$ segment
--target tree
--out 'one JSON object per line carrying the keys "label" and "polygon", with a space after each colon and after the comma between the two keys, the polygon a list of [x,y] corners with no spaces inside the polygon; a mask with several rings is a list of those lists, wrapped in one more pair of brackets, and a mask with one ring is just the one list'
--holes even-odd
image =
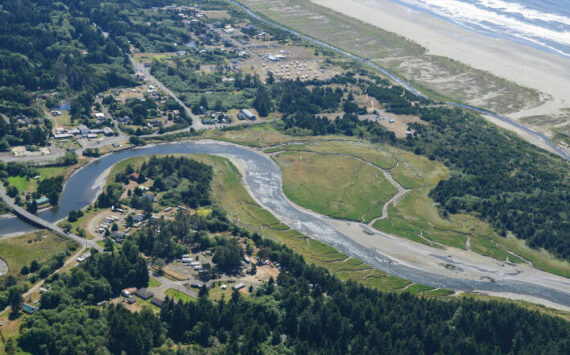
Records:
{"label": "tree", "polygon": [[157,275],[161,276],[164,275],[164,268],[166,265],[165,261],[163,259],[159,258],[158,258],[154,261],[153,265],[156,267],[157,273]]}
{"label": "tree", "polygon": [[38,205],[36,201],[37,200],[32,200],[32,202],[28,204],[27,211],[33,214],[35,214],[36,213],[38,209]]}
{"label": "tree", "polygon": [[257,90],[256,97],[254,101],[253,105],[261,117],[267,117],[271,109],[271,99],[267,90],[264,86],[260,86]]}
{"label": "tree", "polygon": [[13,198],[17,196],[19,192],[17,188],[18,187],[12,186],[14,185],[9,185],[6,191],[8,196],[12,198]]}
{"label": "tree", "polygon": [[202,95],[199,102],[199,106],[204,107],[207,111],[208,107],[208,102],[207,98],[203,95]]}
{"label": "tree", "polygon": [[229,273],[235,272],[240,266],[244,256],[244,252],[242,247],[238,242],[236,238],[230,239],[224,244],[217,247],[212,260],[223,271]]}
{"label": "tree", "polygon": [[23,304],[23,298],[20,292],[19,292],[14,289],[10,292],[11,319],[12,318],[17,318],[18,315]]}
{"label": "tree", "polygon": [[215,111],[223,111],[224,109],[223,104],[221,99],[217,99],[219,100],[216,100],[214,108]]}
{"label": "tree", "polygon": [[114,249],[114,244],[112,239],[108,237],[106,237],[104,243],[104,251],[108,252],[112,252]]}

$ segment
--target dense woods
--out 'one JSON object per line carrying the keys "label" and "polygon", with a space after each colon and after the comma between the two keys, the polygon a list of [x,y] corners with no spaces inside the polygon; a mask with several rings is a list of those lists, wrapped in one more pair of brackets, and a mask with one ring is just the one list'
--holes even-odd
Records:
{"label": "dense woods", "polygon": [[[126,251],[116,255],[98,255],[68,275],[53,276],[53,289],[42,296],[42,310],[24,320],[19,344],[24,350],[39,354],[83,351],[90,354],[100,353],[105,349],[115,354],[147,354],[154,348],[165,349],[175,343],[181,344],[180,353],[193,353],[202,349],[217,353],[247,354],[270,353],[289,353],[302,354],[327,352],[333,354],[358,353],[446,354],[453,353],[474,354],[497,353],[567,353],[570,349],[570,324],[560,319],[525,310],[511,303],[491,301],[425,299],[407,294],[382,293],[351,282],[344,283],[321,268],[306,263],[286,247],[241,230],[241,235],[251,238],[262,255],[283,266],[283,270],[276,281],[271,280],[246,297],[235,291],[231,298],[215,302],[209,301],[204,292],[197,302],[177,302],[167,298],[158,316],[148,311],[132,313],[119,306],[96,308],[89,306],[106,295],[116,294],[118,289],[137,282],[144,284],[143,270],[144,260],[137,258],[134,246],[126,242]],[[111,270],[122,264],[124,269]]]}

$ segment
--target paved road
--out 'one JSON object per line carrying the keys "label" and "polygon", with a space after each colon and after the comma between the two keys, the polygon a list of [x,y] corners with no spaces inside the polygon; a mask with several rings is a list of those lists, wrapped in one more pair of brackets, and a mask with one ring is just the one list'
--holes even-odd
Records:
{"label": "paved road", "polygon": [[[136,61],[133,57],[129,55],[129,58],[135,70],[139,71],[145,74],[147,80],[151,82],[159,89],[175,100],[179,104],[183,107],[188,116],[192,118],[192,127],[196,130],[204,129],[205,127],[197,116],[192,113],[189,107],[181,100],[178,97],[174,92],[169,89],[151,74],[150,69],[146,67],[142,64]],[[176,133],[181,132],[188,132],[190,129],[190,127],[178,131],[168,132],[168,134]]]}
{"label": "paved road", "polygon": [[150,289],[155,293],[155,296],[160,296],[158,297],[163,298],[166,296],[165,291],[169,289],[174,289],[181,292],[194,298],[198,298],[198,293],[194,292],[195,291],[190,290],[184,286],[185,281],[173,281],[163,276],[150,275],[157,279],[161,284],[159,287]]}

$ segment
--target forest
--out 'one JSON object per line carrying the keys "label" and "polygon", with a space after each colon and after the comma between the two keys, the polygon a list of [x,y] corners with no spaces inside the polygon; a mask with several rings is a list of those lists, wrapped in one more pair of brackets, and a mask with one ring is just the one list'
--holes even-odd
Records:
{"label": "forest", "polygon": [[[144,286],[148,281],[145,260],[139,257],[135,244],[126,240],[122,251],[112,254],[98,254],[69,274],[55,275],[48,279],[53,288],[42,296],[42,309],[23,320],[18,344],[23,350],[38,354],[69,353],[83,352],[89,354],[110,352],[114,354],[182,353],[260,354],[265,353],[319,354],[324,352],[334,354],[358,353],[447,354],[508,354],[567,353],[570,349],[570,323],[523,308],[508,302],[480,301],[469,299],[443,300],[413,296],[406,293],[384,293],[364,287],[353,282],[343,282],[320,267],[306,264],[302,258],[283,245],[236,228],[233,233],[251,239],[261,256],[280,263],[284,269],[276,280],[271,280],[246,297],[235,290],[231,298],[213,302],[207,299],[208,289],[201,291],[198,301],[185,303],[167,298],[159,314],[146,310],[133,314],[120,305],[96,306],[99,301],[117,294],[121,288],[133,285]],[[187,222],[180,220],[171,223],[183,226]]]}
{"label": "forest", "polygon": [[124,54],[112,38],[106,38],[93,26],[91,21],[83,11],[82,3],[70,0],[61,2],[20,0],[1,0],[2,18],[0,25],[0,111],[7,119],[0,119],[0,149],[7,150],[10,146],[23,145],[45,145],[52,124],[44,115],[44,106],[48,108],[55,107],[63,99],[71,97],[71,106],[72,120],[87,120],[95,94],[110,87],[129,86],[136,83],[129,74],[130,69],[124,60]]}

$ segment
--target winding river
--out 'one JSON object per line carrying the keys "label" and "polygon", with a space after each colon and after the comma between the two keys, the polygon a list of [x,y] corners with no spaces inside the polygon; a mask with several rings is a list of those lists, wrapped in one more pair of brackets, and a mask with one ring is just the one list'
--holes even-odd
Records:
{"label": "winding river", "polygon": [[[517,279],[517,273],[494,280],[487,278],[466,278],[459,274],[455,277],[448,272],[434,272],[432,268],[422,268],[390,256],[390,251],[368,246],[359,239],[349,237],[349,233],[341,232],[342,228],[338,228],[338,222],[305,210],[292,204],[285,196],[282,189],[282,173],[277,164],[266,156],[252,149],[228,143],[208,141],[172,143],[127,150],[108,155],[92,162],[72,175],[65,185],[60,202],[59,207],[41,212],[39,216],[52,223],[65,218],[71,210],[81,209],[92,203],[100,192],[105,180],[108,169],[122,160],[133,157],[157,154],[210,154],[224,156],[241,163],[246,186],[253,197],[280,220],[292,228],[310,237],[320,241],[387,273],[418,283],[435,287],[469,291],[474,290],[525,295],[552,302],[570,308],[570,280],[545,273],[550,279],[550,283],[532,279]],[[0,235],[34,230],[31,226],[14,217],[0,218]],[[448,259],[445,251],[439,253],[435,250],[406,241],[409,252],[413,254],[415,249],[427,250],[426,257],[441,259],[441,263],[455,263],[452,259]],[[398,239],[379,232],[367,238],[389,238]]]}

